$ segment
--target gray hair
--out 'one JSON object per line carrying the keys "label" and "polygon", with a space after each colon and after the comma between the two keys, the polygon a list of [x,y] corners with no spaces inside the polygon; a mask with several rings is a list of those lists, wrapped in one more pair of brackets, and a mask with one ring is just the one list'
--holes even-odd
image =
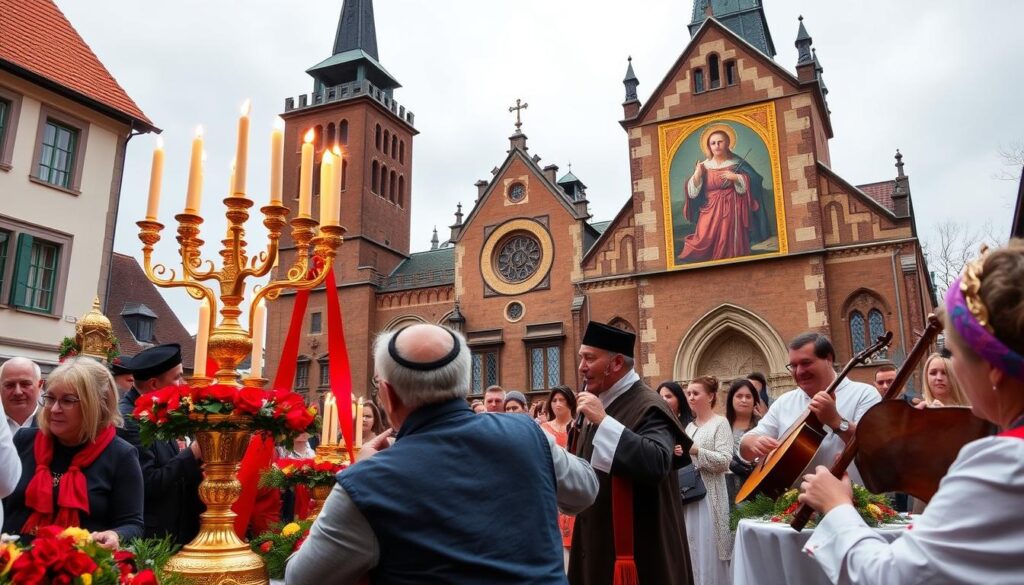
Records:
{"label": "gray hair", "polygon": [[15,363],[13,364],[24,363],[31,364],[36,382],[43,378],[40,366],[35,362],[27,358],[21,357],[14,357],[0,364],[0,377],[1,379],[8,364]]}
{"label": "gray hair", "polygon": [[374,347],[374,360],[381,377],[388,381],[404,404],[411,409],[456,398],[464,399],[469,395],[471,358],[468,346],[463,336],[457,332],[441,326],[436,326],[452,333],[459,348],[459,353],[453,361],[435,370],[421,371],[408,368],[397,363],[391,356],[388,350],[391,339],[401,331],[386,331],[378,334]]}

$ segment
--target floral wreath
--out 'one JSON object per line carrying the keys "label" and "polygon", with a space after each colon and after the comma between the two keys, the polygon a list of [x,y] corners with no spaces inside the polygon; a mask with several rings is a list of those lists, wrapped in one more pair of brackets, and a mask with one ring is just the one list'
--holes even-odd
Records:
{"label": "floral wreath", "polygon": [[[58,356],[59,363],[62,363],[68,359],[78,356],[81,352],[81,347],[74,337],[64,337],[59,347]],[[108,334],[108,340],[111,346],[106,355],[107,362],[113,364],[117,359],[120,354],[120,349],[119,340],[112,332]]]}
{"label": "floral wreath", "polygon": [[[797,500],[799,493],[794,487],[775,500],[759,493],[754,499],[738,505],[731,515],[730,522],[731,529],[735,532],[740,519],[755,519],[779,523],[791,523],[799,504]],[[906,516],[901,515],[892,508],[890,500],[884,495],[874,494],[861,485],[852,484],[853,498],[852,502],[857,512],[868,526],[874,527],[884,524],[902,524],[910,521]],[[819,519],[819,515],[815,513],[807,525],[808,529],[814,527]]]}

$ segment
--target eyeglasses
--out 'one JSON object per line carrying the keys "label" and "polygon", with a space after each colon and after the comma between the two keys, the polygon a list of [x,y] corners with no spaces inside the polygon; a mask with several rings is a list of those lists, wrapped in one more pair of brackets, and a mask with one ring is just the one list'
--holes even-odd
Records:
{"label": "eyeglasses", "polygon": [[798,368],[802,368],[806,369],[810,367],[814,362],[814,360],[809,359],[794,363],[790,363],[785,366],[788,371],[794,374]]}
{"label": "eyeglasses", "polygon": [[64,395],[59,398],[55,398],[52,394],[47,393],[43,393],[38,400],[39,405],[47,408],[52,407],[55,403],[59,403],[62,409],[71,409],[78,405],[82,401],[78,398],[71,395]]}

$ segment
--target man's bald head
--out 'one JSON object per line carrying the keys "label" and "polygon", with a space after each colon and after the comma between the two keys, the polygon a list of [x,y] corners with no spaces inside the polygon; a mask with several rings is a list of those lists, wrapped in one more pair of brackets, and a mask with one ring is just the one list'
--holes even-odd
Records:
{"label": "man's bald head", "polygon": [[470,378],[470,354],[464,338],[450,329],[430,324],[418,324],[396,331],[387,331],[378,335],[375,346],[375,369],[377,378],[390,384],[404,404],[410,409],[455,398],[465,398],[468,394]]}
{"label": "man's bald head", "polygon": [[24,425],[36,409],[43,384],[40,367],[34,362],[26,358],[20,357],[15,357],[0,365],[0,395],[5,413],[21,425]]}

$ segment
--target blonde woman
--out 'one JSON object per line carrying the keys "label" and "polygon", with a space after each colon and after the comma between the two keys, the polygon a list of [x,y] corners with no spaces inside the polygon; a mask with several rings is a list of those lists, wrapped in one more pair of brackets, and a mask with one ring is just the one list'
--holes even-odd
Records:
{"label": "blonde woman", "polygon": [[924,399],[920,404],[929,407],[956,406],[970,406],[970,402],[961,388],[956,376],[953,371],[952,360],[938,353],[933,353],[926,359],[923,371],[924,387],[923,391]]}

